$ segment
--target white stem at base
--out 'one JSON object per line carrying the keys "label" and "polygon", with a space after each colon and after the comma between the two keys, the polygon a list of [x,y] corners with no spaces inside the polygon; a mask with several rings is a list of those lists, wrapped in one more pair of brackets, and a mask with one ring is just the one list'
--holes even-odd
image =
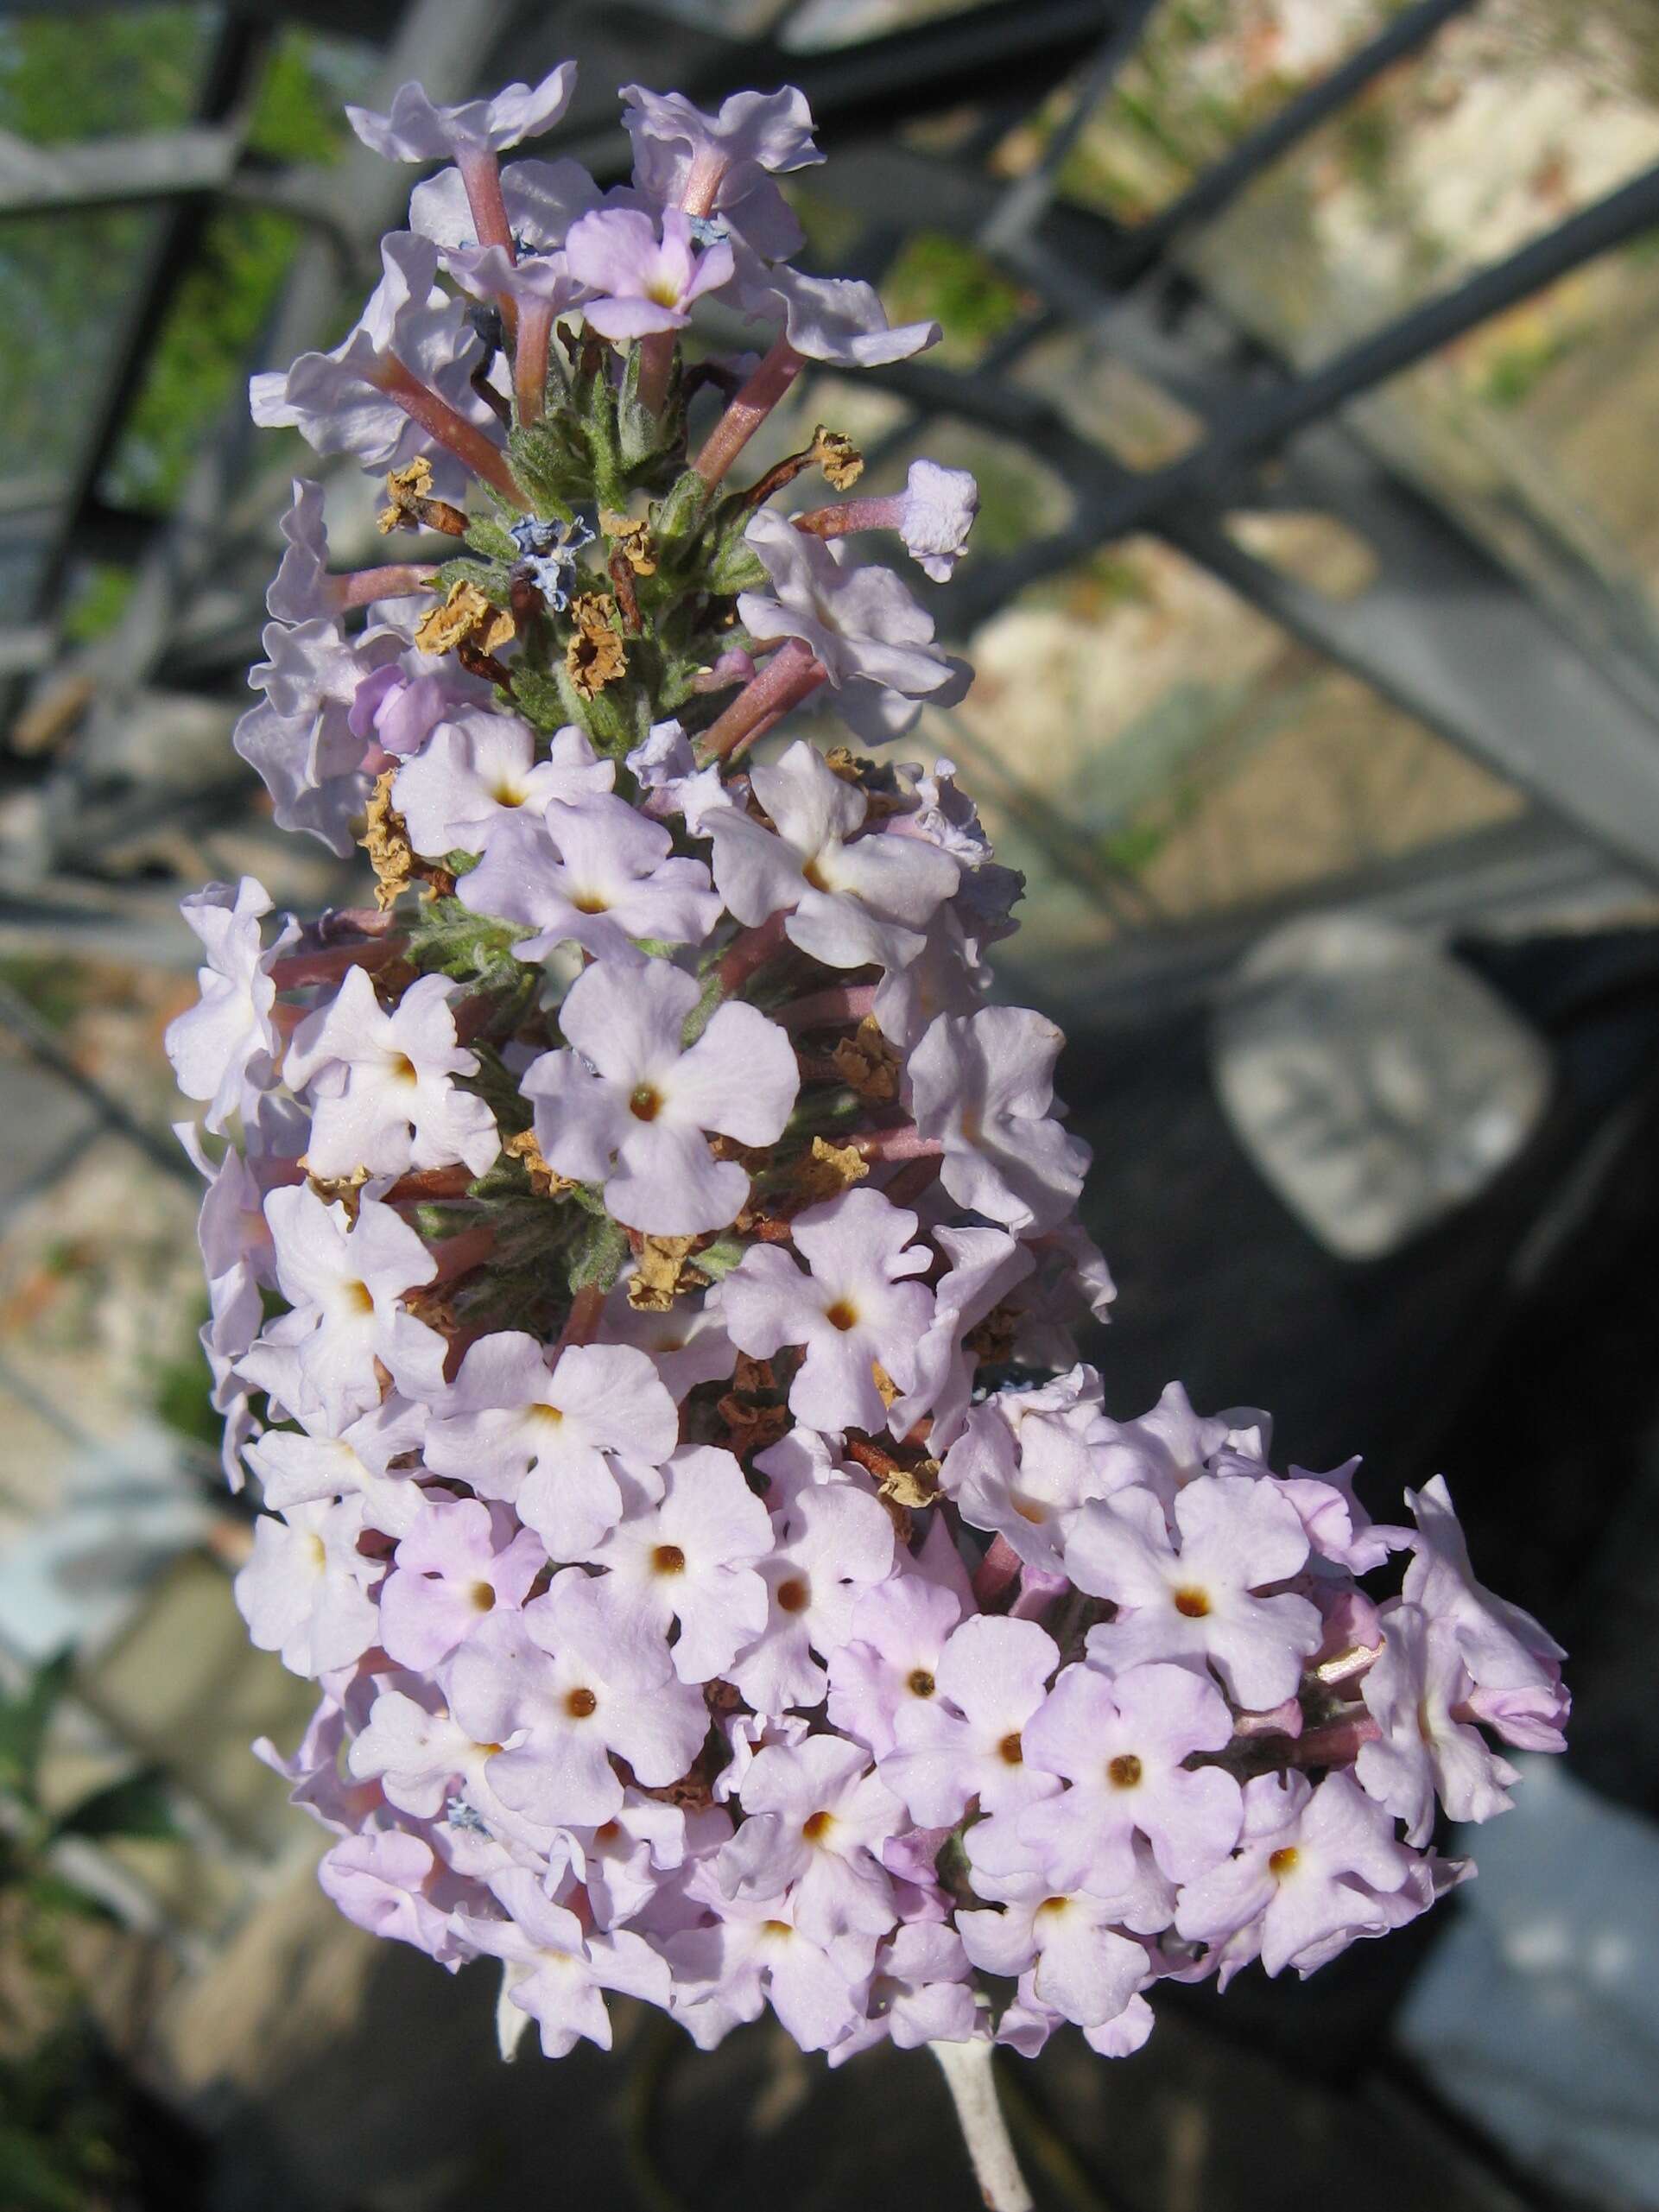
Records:
{"label": "white stem at base", "polygon": [[1022,2174],[997,2097],[992,2068],[993,2045],[988,2041],[957,2042],[934,2041],[928,2045],[943,2071],[988,2212],[1034,2212],[1034,2202]]}

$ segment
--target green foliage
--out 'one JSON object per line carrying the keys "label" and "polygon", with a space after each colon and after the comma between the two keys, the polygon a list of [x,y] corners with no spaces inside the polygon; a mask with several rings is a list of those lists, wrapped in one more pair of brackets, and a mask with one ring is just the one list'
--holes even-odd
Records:
{"label": "green foliage", "polygon": [[625,1231],[606,1216],[588,1214],[579,1226],[570,1241],[567,1254],[567,1278],[572,1292],[586,1288],[610,1289],[616,1282],[630,1251]]}
{"label": "green foliage", "polygon": [[212,1407],[212,1375],[199,1344],[192,1343],[188,1350],[156,1366],[151,1385],[153,1404],[157,1417],[175,1434],[217,1451],[224,1428],[224,1417]]}
{"label": "green foliage", "polygon": [[73,2021],[41,2039],[27,2053],[0,2061],[0,2202],[9,2212],[85,2212],[90,2203],[106,2202],[124,2181],[124,2161],[115,2146],[120,2116],[108,2085],[107,2072],[89,2030]]}
{"label": "green foliage", "polygon": [[465,534],[465,542],[487,561],[510,567],[520,559],[519,548],[506,527],[486,517],[475,517],[471,522]]}
{"label": "green foliage", "polygon": [[62,1030],[83,1010],[86,998],[85,972],[73,962],[41,956],[17,954],[0,958],[0,984],[16,992],[49,1027]]}
{"label": "green foliage", "polygon": [[524,966],[512,956],[513,931],[505,925],[473,914],[452,897],[423,903],[408,923],[408,957],[421,973],[442,973],[459,980],[516,987]]}
{"label": "green foliage", "polygon": [[64,637],[73,644],[87,644],[107,634],[119,622],[131,595],[134,580],[130,571],[104,561],[88,564],[81,572],[63,618]]}
{"label": "green foliage", "polygon": [[212,25],[206,10],[191,4],[128,10],[112,7],[94,19],[79,12],[32,14],[0,29],[0,127],[42,145],[177,126],[190,117]]}

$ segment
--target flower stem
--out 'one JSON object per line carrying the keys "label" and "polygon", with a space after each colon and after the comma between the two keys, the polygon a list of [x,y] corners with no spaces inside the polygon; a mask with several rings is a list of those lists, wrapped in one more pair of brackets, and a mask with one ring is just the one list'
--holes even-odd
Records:
{"label": "flower stem", "polygon": [[401,936],[383,936],[368,943],[337,945],[295,952],[274,962],[269,971],[271,981],[279,992],[320,983],[339,981],[354,967],[375,967],[402,952],[406,941]]}
{"label": "flower stem", "polygon": [[997,2096],[992,2068],[993,2047],[989,2041],[933,2042],[929,2045],[944,2074],[987,2212],[1034,2212],[1034,2201],[1022,2175]]}
{"label": "flower stem", "polygon": [[699,739],[699,757],[703,764],[733,758],[783,713],[797,705],[826,680],[826,673],[803,641],[791,637],[779,649]]}
{"label": "flower stem", "polygon": [[330,578],[330,586],[342,609],[362,607],[377,599],[407,597],[428,587],[436,573],[434,566],[422,563],[398,563],[341,574]]}
{"label": "flower stem", "polygon": [[556,314],[551,301],[527,299],[521,308],[513,358],[515,395],[520,424],[527,426],[541,419],[544,410],[551,337]]}
{"label": "flower stem", "polygon": [[775,1017],[791,1031],[832,1026],[858,1021],[873,1011],[877,986],[871,985],[843,985],[828,986],[778,1009]]}
{"label": "flower stem", "polygon": [[784,395],[803,365],[803,358],[781,337],[729,403],[691,466],[711,490],[721,481],[744,447]]}
{"label": "flower stem", "polygon": [[472,215],[478,244],[483,246],[498,246],[503,250],[510,262],[516,262],[516,253],[502,189],[498,160],[494,152],[484,149],[458,150],[456,160]]}
{"label": "flower stem", "polygon": [[667,394],[677,341],[677,331],[670,330],[649,333],[639,341],[640,347],[636,388],[639,402],[654,417],[661,415]]}
{"label": "flower stem", "polygon": [[529,504],[513,476],[503,452],[485,434],[415,377],[395,354],[383,355],[375,381],[380,390],[434,438],[449,448],[480,479],[489,483],[515,507],[524,510]]}

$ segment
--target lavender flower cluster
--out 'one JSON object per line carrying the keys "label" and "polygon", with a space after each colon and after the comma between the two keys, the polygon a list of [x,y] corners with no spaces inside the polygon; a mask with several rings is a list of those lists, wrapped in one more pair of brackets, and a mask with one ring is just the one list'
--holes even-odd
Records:
{"label": "lavender flower cluster", "polygon": [[[454,558],[331,574],[316,484],[297,485],[252,708],[236,736],[287,825],[370,859],[378,903],[266,931],[270,900],[250,878],[186,900],[207,963],[168,1048],[221,1152],[185,1129],[202,1172],[211,1359],[232,1483],[251,1468],[264,1505],[236,1593],[255,1642],[322,1686],[317,1715],[293,1758],[261,1747],[334,1841],[321,1879],[346,1915],[442,1962],[500,1959],[505,2044],[534,2019],[547,2053],[609,2039],[608,1990],[664,2006],[704,2046],[770,2006],[797,2043],[839,2062],[878,2041],[1039,2048],[1062,2021],[1111,2056],[1143,2041],[1155,1982],[1313,1967],[1421,1913],[1469,1869],[1430,1848],[1438,1805],[1460,1822],[1498,1812],[1516,1777],[1492,1742],[1558,1750],[1567,1708],[1555,1643],[1475,1580],[1443,1481],[1411,1498],[1412,1528],[1372,1524],[1343,1469],[1276,1474],[1264,1415],[1197,1416],[1176,1385],[1141,1419],[1113,1419],[1068,1333],[1113,1290],[1073,1213],[1087,1159],[1052,1095],[1060,1032],[1038,1013],[985,1005],[985,958],[1018,894],[952,771],[757,742],[809,697],[879,744],[966,684],[897,573],[845,558],[853,533],[891,531],[931,578],[947,577],[975,513],[972,478],[919,460],[902,493],[781,514],[766,503],[814,469],[848,491],[862,461],[833,430],[736,491],[730,468],[807,361],[850,368],[914,354],[937,330],[890,327],[872,291],[792,269],[801,236],[774,177],[820,159],[800,93],[740,94],[715,113],[628,87],[633,182],[605,193],[573,162],[497,158],[562,113],[570,69],[456,109],[405,86],[388,117],[352,111],[358,134],[387,157],[431,164],[363,317],[342,345],[254,383],[255,415],[388,477],[385,527],[451,536]],[[700,297],[748,320],[766,347],[738,363],[681,346]],[[1358,1580],[1408,1552],[1401,1593],[1379,1601]]]}

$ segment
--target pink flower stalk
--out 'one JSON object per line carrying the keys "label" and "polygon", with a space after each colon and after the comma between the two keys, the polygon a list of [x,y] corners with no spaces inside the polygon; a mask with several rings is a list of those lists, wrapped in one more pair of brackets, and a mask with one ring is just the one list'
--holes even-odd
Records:
{"label": "pink flower stalk", "polygon": [[[1467,1869],[1427,1848],[1435,1819],[1493,1816],[1518,1779],[1499,1746],[1559,1750],[1569,1703],[1555,1642],[1477,1580],[1443,1480],[1409,1499],[1415,1528],[1372,1524],[1344,1468],[1276,1471],[1264,1414],[1200,1415],[1177,1384],[1138,1419],[1111,1415],[1073,1331],[1110,1307],[1112,1280],[1076,1215],[1088,1157],[1054,1096],[1061,1033],[1039,1013],[983,1001],[1017,891],[948,762],[883,767],[796,738],[747,766],[756,743],[810,698],[878,745],[964,683],[900,576],[850,558],[853,532],[890,528],[936,581],[960,555],[975,503],[971,479],[918,461],[902,493],[786,517],[710,498],[808,358],[849,369],[916,351],[932,327],[891,332],[867,288],[801,276],[776,176],[818,158],[800,93],[738,94],[715,114],[630,87],[634,185],[611,202],[577,164],[497,159],[563,111],[569,72],[449,110],[410,86],[358,133],[392,158],[454,163],[420,186],[364,316],[339,346],[256,383],[256,412],[363,462],[466,508],[444,606],[404,567],[331,577],[317,487],[296,485],[252,707],[235,738],[271,789],[278,824],[370,855],[383,909],[275,924],[251,878],[185,902],[204,954],[199,1002],[168,1030],[200,1174],[207,1353],[231,1481],[253,1474],[263,1508],[236,1592],[254,1641],[320,1684],[319,1713],[293,1754],[259,1748],[332,1837],[320,1879],[344,1913],[451,1968],[498,1960],[505,2047],[532,2021],[548,2055],[610,2038],[608,1992],[664,2008],[702,2048],[769,2008],[799,2044],[838,2063],[883,2040],[936,2050],[997,2212],[1029,2205],[995,2102],[991,2052],[1034,2053],[1066,2021],[1106,2057],[1145,2041],[1162,1981],[1313,1968],[1426,1911]],[[778,335],[719,417],[677,366],[694,298],[720,288]],[[466,302],[479,295],[511,309],[487,390]],[[1399,1595],[1360,1588],[1404,1552]]]}

